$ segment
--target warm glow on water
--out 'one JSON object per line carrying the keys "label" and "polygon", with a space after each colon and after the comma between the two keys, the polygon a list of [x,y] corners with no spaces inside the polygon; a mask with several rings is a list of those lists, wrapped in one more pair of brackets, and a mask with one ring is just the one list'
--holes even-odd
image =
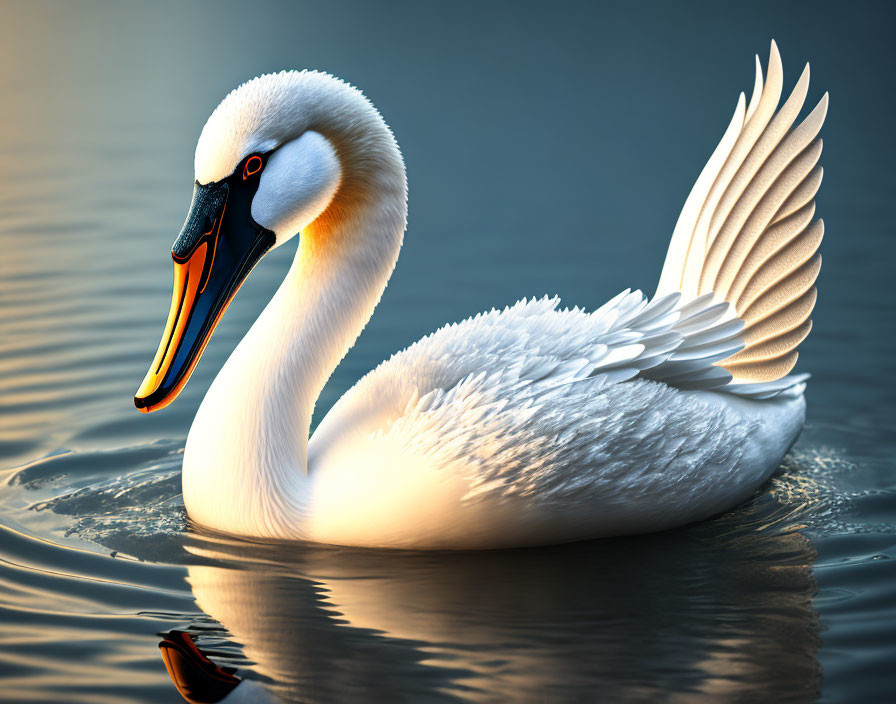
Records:
{"label": "warm glow on water", "polygon": [[[892,213],[893,99],[885,90],[895,56],[886,4],[826,7],[811,3],[674,11],[659,3],[645,8],[500,4],[354,4],[0,3],[0,662],[0,699],[76,703],[178,700],[157,646],[164,631],[188,630],[214,661],[258,680],[284,701],[814,701],[896,701],[892,669],[896,656],[896,513],[893,267],[896,244]],[[131,401],[156,349],[172,295],[170,248],[190,202],[194,143],[209,112],[234,85],[259,73],[290,67],[323,67],[364,88],[390,123],[405,153],[410,181],[410,226],[395,275],[371,323],[324,391],[317,419],[364,371],[441,324],[533,294],[559,293],[567,304],[594,307],[626,287],[653,288],[678,210],[727,120],[737,92],[752,85],[751,56],[773,36],[779,41],[789,85],[801,60],[811,59],[815,95],[831,90],[819,211],[827,227],[815,325],[797,369],[811,372],[807,427],[780,474],[749,504],[705,524],[661,535],[535,550],[463,555],[380,553],[302,546],[252,545],[197,536],[186,526],[180,494],[181,451],[192,417],[212,378],[286,272],[295,246],[276,251],[257,268],[228,311],[186,389],[171,407],[147,417]]]}

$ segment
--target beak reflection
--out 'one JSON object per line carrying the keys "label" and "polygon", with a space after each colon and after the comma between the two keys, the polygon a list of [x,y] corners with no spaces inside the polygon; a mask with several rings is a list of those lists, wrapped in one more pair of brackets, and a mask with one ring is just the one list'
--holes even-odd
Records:
{"label": "beak reflection", "polygon": [[164,664],[179,693],[189,702],[217,702],[222,700],[240,684],[241,680],[234,675],[235,669],[218,667],[200,651],[188,633],[181,631],[173,631],[165,635],[159,646]]}

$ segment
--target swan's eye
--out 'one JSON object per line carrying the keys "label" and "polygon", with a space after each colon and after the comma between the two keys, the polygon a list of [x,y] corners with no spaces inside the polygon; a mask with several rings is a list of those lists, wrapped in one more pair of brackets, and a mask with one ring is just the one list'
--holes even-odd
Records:
{"label": "swan's eye", "polygon": [[242,177],[244,181],[261,170],[263,166],[263,160],[258,156],[252,156],[246,161],[243,172]]}

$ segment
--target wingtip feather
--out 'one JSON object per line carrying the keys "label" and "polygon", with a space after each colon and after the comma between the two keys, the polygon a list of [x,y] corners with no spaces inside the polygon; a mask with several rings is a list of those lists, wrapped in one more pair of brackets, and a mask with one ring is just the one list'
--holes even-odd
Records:
{"label": "wingtip feather", "polygon": [[[780,106],[784,84],[783,65],[777,42],[771,38],[766,72],[763,76],[761,59],[755,54],[756,77],[748,107],[744,93],[740,93],[734,119],[739,129],[724,161],[709,175],[706,168],[698,181],[700,202],[687,203],[677,225],[658,291],[667,292],[679,286],[685,301],[702,292],[714,292],[727,300],[732,289],[732,278],[747,259],[756,266],[773,266],[750,290],[750,298],[740,310],[748,349],[728,363],[736,378],[785,376],[796,362],[796,347],[812,325],[804,324],[814,304],[814,283],[822,264],[817,249],[824,228],[820,219],[809,234],[801,235],[791,227],[776,225],[808,204],[814,213],[813,201],[824,173],[818,162],[823,142],[817,138],[826,117],[830,94],[825,93],[803,121],[794,125],[806,102],[811,76],[811,65],[807,61],[787,100]],[[749,258],[754,246],[767,230],[777,237],[788,233],[801,238],[784,250],[785,242],[759,250],[769,255]],[[740,286],[733,289],[741,293],[751,278],[744,273]],[[792,345],[788,354],[780,354],[786,343]],[[761,339],[766,345],[749,351]],[[791,329],[797,324],[804,325],[798,332]],[[779,352],[769,359],[769,351]]]}

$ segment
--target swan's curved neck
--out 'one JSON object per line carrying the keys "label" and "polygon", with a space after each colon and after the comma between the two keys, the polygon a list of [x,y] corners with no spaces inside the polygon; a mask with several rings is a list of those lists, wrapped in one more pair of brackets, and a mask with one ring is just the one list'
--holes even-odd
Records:
{"label": "swan's curved neck", "polygon": [[301,519],[308,509],[307,448],[311,419],[316,400],[330,375],[359,335],[382,295],[401,247],[406,215],[404,170],[395,147],[395,157],[360,182],[350,172],[327,211],[302,232],[299,249],[283,283],[215,379],[195,419],[185,450],[183,484],[188,513],[200,523],[237,533],[302,538]]}
{"label": "swan's curved neck", "polygon": [[322,389],[336,367],[353,344],[370,318],[384,290],[395,263],[401,243],[404,225],[374,203],[368,208],[357,210],[348,221],[321,223],[305,232],[293,263],[281,286],[260,319],[269,318],[270,324],[254,327],[246,338],[257,337],[268,351],[266,362],[261,362],[259,372],[266,378],[265,393],[257,401],[264,405],[268,426],[264,433],[270,438],[274,425],[283,426],[277,436],[295,441],[292,466],[307,474],[307,444],[314,407]]}

